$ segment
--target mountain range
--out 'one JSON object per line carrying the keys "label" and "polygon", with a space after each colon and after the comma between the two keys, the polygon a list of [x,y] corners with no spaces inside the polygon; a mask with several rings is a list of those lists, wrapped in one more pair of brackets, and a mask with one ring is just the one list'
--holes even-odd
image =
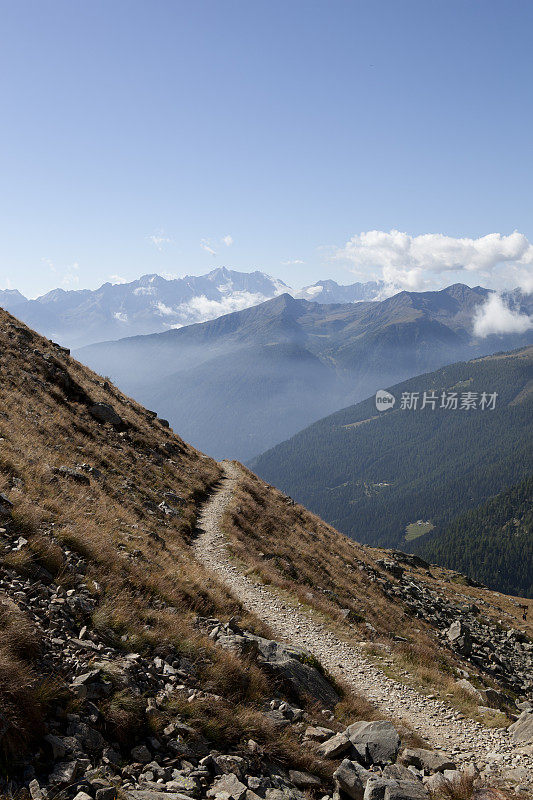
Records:
{"label": "mountain range", "polygon": [[[202,323],[162,333],[97,344],[76,351],[78,359],[114,380],[124,390],[165,416],[196,446],[217,457],[232,457],[246,460],[282,441],[317,419],[364,398],[377,389],[449,363],[527,344],[533,340],[533,331],[481,338],[473,333],[473,317],[491,295],[489,290],[457,284],[437,292],[402,292],[385,300],[337,304],[323,304],[295,298],[286,293],[256,306]],[[514,296],[515,307],[529,314],[533,309],[533,296]]]}
{"label": "mountain range", "polygon": [[[530,476],[533,470],[533,346],[456,364],[411,379],[388,389],[396,401],[385,411],[377,410],[374,396],[319,421],[252,461],[250,466],[266,480],[284,490],[353,539],[375,545],[413,550],[448,566],[458,568],[508,591],[529,591],[531,575],[524,549],[513,525],[503,526],[519,516],[507,507],[502,519],[490,508],[506,535],[515,537],[514,544],[502,541],[503,531],[484,532],[485,550],[477,539],[490,514],[486,509],[475,517],[455,518]],[[531,542],[531,530],[524,521],[523,536]],[[483,394],[496,396],[491,406],[481,398]],[[455,393],[458,407],[446,399]],[[415,408],[408,398],[418,397]],[[424,395],[437,401],[424,402]]]}
{"label": "mountain range", "polygon": [[11,312],[44,335],[68,347],[78,347],[95,342],[135,335],[149,334],[208,320],[226,313],[252,306],[285,292],[317,302],[352,302],[375,299],[384,288],[381,282],[358,283],[342,286],[331,280],[322,281],[295,292],[282,281],[259,271],[248,273],[220,267],[205,275],[168,279],[151,273],[129,283],[106,283],[95,290],[73,290],[55,289],[31,301],[16,290],[0,290],[0,306]]}

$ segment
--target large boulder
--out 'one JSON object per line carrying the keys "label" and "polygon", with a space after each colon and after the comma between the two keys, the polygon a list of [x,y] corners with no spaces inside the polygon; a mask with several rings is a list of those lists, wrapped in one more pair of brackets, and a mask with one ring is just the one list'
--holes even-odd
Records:
{"label": "large boulder", "polygon": [[358,722],[348,727],[345,732],[355,749],[362,763],[366,765],[375,764],[383,766],[396,760],[400,746],[400,738],[393,724],[389,721],[380,720],[372,722]]}
{"label": "large boulder", "polygon": [[245,795],[247,791],[247,786],[240,781],[234,773],[229,773],[223,775],[215,780],[213,786],[207,793],[207,797],[217,797],[225,794],[234,800],[241,800]]}
{"label": "large boulder", "polygon": [[103,423],[108,423],[118,430],[124,430],[126,426],[123,420],[113,408],[111,405],[104,403],[97,403],[90,405],[88,410],[90,415],[97,421]]}
{"label": "large boulder", "polygon": [[447,631],[447,636],[454,649],[464,656],[470,655],[472,648],[472,639],[470,629],[462,620],[459,619],[454,621]]}
{"label": "large boulder", "polygon": [[363,800],[365,789],[365,785],[371,775],[368,771],[357,762],[352,761],[348,759],[344,759],[336,770],[333,775],[336,789],[344,793],[354,800]]}
{"label": "large boulder", "polygon": [[429,795],[422,782],[415,780],[404,780],[393,782],[385,788],[384,796],[383,800],[428,800]]}
{"label": "large boulder", "polygon": [[456,686],[462,689],[465,693],[469,695],[474,699],[480,704],[486,702],[486,698],[471,682],[464,678],[456,681]]}
{"label": "large boulder", "polygon": [[373,775],[366,784],[363,800],[427,800],[428,796],[427,790],[422,783],[412,776],[407,779],[394,779]]}
{"label": "large boulder", "polygon": [[325,707],[332,708],[339,702],[340,698],[336,690],[318,668],[318,663],[314,657],[302,648],[287,645],[260,637],[254,637],[258,647],[258,660],[267,670],[291,684],[296,691],[298,695],[309,695]]}
{"label": "large boulder", "polygon": [[407,766],[414,766],[419,769],[423,769],[429,772],[444,772],[444,770],[455,769],[455,763],[446,755],[437,751],[419,748],[406,748],[402,753],[400,757],[401,763]]}
{"label": "large boulder", "polygon": [[512,733],[512,738],[513,742],[523,744],[533,744],[533,712],[525,710],[522,713],[516,722],[509,726],[508,730]]}

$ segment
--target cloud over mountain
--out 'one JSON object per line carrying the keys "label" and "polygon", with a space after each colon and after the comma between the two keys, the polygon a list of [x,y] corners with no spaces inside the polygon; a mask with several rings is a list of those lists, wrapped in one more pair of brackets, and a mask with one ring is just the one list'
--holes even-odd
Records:
{"label": "cloud over mountain", "polygon": [[458,238],[441,234],[425,234],[414,236],[396,230],[386,231],[372,230],[352,236],[344,245],[335,251],[334,258],[349,262],[355,273],[364,276],[381,277],[393,289],[421,290],[462,278],[471,284],[473,278],[483,283],[514,285],[519,285],[527,291],[531,291],[533,266],[533,246],[526,236],[516,231],[508,235],[493,233],[477,238]]}
{"label": "cloud over mountain", "polygon": [[493,334],[499,335],[517,333],[524,333],[533,327],[533,318],[528,315],[512,309],[499,294],[495,293],[489,296],[484,304],[476,310],[473,327],[475,335],[483,338]]}

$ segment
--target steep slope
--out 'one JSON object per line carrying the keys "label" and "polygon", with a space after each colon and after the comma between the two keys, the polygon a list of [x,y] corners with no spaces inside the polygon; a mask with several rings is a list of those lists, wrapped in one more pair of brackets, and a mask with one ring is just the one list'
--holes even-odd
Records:
{"label": "steep slope", "polygon": [[[533,340],[533,330],[523,334],[480,338],[473,336],[473,314],[489,295],[486,289],[456,285],[440,292],[413,293],[403,292],[384,301],[328,305],[293,299],[287,293],[259,305],[217,319],[166,333],[93,345],[77,352],[81,360],[114,380],[119,386],[151,407],[162,410],[174,424],[185,426],[192,444],[205,448],[217,457],[250,458],[258,453],[257,446],[269,447],[331,411],[368,396],[372,391],[450,362],[521,345]],[[257,435],[257,389],[260,385],[268,389],[271,405],[267,428]],[[235,436],[235,379],[239,376],[239,435]],[[296,363],[295,350],[283,347],[264,349],[283,344],[296,347],[303,362],[292,379]],[[196,414],[192,400],[201,391],[202,415]],[[532,296],[521,299],[523,309],[532,307]],[[271,380],[275,371],[281,379]]]}
{"label": "steep slope", "polygon": [[[248,784],[264,800],[282,795],[290,800],[303,800],[300,790],[311,786],[323,795],[342,785],[331,775],[341,758],[324,759],[314,737],[325,739],[359,719],[380,714],[350,688],[332,682],[311,654],[293,645],[269,640],[273,633],[193,557],[198,515],[223,474],[220,466],[182,441],[164,422],[71,358],[65,350],[28,330],[5,312],[0,312],[1,373],[0,392],[0,701],[2,716],[0,789],[7,797],[29,787],[34,798],[45,788],[49,796],[88,794],[98,800],[118,795],[131,800],[167,800],[245,791]],[[415,664],[425,646],[442,671],[429,685],[437,692],[448,690],[464,665],[483,690],[501,686],[498,700],[511,714],[515,696],[528,696],[531,654],[518,604],[506,597],[453,586],[453,573],[427,579],[409,572],[409,583],[390,578],[390,555],[357,546],[247,472],[242,474],[225,521],[231,541],[254,542],[245,557],[265,565],[272,584],[285,591],[290,602],[307,592],[310,606],[320,610],[324,624],[343,625],[344,636],[358,641],[363,635]],[[441,632],[460,615],[464,597],[484,610],[470,623],[476,644],[470,657],[461,654],[461,644]],[[496,732],[493,739],[505,752],[500,768],[518,755],[509,735]],[[474,701],[455,689],[455,699],[468,714],[482,715]],[[285,581],[286,548],[290,548],[299,580]],[[399,718],[395,722],[405,745],[421,743]],[[482,658],[485,638],[496,644],[497,663]],[[422,791],[421,773],[414,777],[417,799]],[[413,603],[413,580],[424,589]],[[434,611],[422,615],[422,600]],[[359,769],[354,749],[351,771]],[[507,627],[525,631],[507,636]],[[343,615],[344,603],[353,617]]]}
{"label": "steep slope", "polygon": [[428,536],[413,543],[413,549],[423,557],[476,578],[496,590],[533,598],[533,576],[531,566],[533,562],[533,479],[530,475],[520,483],[492,498],[482,505],[458,517],[442,530],[432,531]]}
{"label": "steep slope", "polygon": [[[316,423],[253,461],[251,465],[258,474],[291,494],[351,537],[367,543],[410,548],[409,537],[430,527],[443,525],[459,513],[478,504],[529,474],[533,466],[532,395],[529,389],[533,368],[533,347],[517,351],[453,365],[391,387],[396,403],[392,410],[377,412],[373,397]],[[482,392],[498,393],[494,410],[479,408]],[[443,393],[456,392],[458,409],[440,407]],[[476,393],[477,408],[461,409],[461,397],[468,392]],[[419,395],[417,409],[402,408],[403,393]],[[422,409],[424,392],[432,393],[437,400]],[[417,527],[418,520],[428,524]]]}
{"label": "steep slope", "polygon": [[0,457],[0,703],[2,710],[0,749],[2,794],[38,775],[53,795],[78,781],[95,794],[87,780],[106,778],[100,785],[120,785],[122,768],[135,788],[149,746],[167,774],[196,796],[200,779],[179,771],[182,758],[197,761],[216,746],[220,753],[233,752],[253,737],[267,764],[313,765],[318,774],[329,775],[312,752],[306,755],[292,729],[282,736],[265,713],[272,698],[307,701],[281,682],[269,683],[254,659],[242,659],[214,645],[199,627],[198,616],[226,620],[238,613],[249,631],[269,633],[193,559],[190,548],[199,506],[221,474],[220,467],[175,436],[166,423],[72,360],[65,350],[34,334],[1,310]]}

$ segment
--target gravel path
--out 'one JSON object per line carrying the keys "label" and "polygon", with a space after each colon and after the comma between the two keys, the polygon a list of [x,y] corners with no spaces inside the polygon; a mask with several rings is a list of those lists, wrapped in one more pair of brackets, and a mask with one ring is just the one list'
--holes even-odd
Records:
{"label": "gravel path", "polygon": [[312,620],[305,614],[287,605],[268,589],[251,581],[237,569],[228,556],[225,537],[220,526],[221,519],[241,474],[239,467],[231,462],[221,462],[225,475],[218,488],[204,505],[198,523],[200,533],[194,544],[195,556],[227,586],[245,607],[267,623],[280,640],[304,647],[316,656],[332,675],[342,680],[380,709],[382,713],[404,721],[434,747],[453,755],[456,761],[475,761],[479,768],[488,765],[497,771],[517,767],[527,770],[527,782],[533,782],[533,758],[517,750],[506,730],[484,728],[480,723],[467,719],[461,719],[459,713],[438,700],[430,699],[386,676],[366,658],[361,649],[343,641],[325,627]]}

